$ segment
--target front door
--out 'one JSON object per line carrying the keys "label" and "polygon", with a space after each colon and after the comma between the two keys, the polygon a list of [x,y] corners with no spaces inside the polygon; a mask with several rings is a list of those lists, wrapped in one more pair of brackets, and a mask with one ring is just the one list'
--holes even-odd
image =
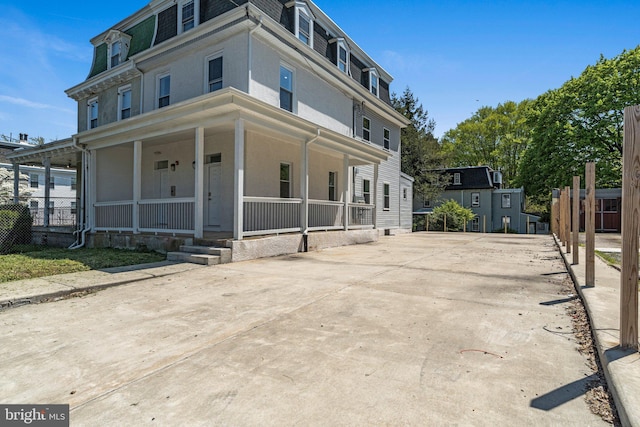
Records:
{"label": "front door", "polygon": [[207,183],[205,187],[205,226],[220,226],[220,211],[221,167],[221,163],[212,163],[207,165]]}

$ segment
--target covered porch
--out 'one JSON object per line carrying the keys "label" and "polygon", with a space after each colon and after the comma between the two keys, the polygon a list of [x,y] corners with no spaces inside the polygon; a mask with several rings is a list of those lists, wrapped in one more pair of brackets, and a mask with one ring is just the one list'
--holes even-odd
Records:
{"label": "covered porch", "polygon": [[377,165],[390,155],[380,147],[321,127],[278,108],[264,103],[234,89],[230,88],[75,135],[75,142],[85,149],[87,201],[86,228],[91,232],[178,235],[201,239],[211,235],[227,235],[237,240],[255,236],[318,231],[375,229],[377,209],[373,203],[352,203],[353,166],[374,165],[373,201],[377,200]]}

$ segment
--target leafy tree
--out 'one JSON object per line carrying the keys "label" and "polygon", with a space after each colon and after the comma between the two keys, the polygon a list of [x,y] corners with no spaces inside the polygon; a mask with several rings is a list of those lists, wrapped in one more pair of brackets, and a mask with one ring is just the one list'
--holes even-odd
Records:
{"label": "leafy tree", "polygon": [[445,151],[449,155],[450,166],[487,166],[503,172],[504,186],[508,188],[513,186],[517,175],[518,167],[521,157],[531,138],[530,129],[526,121],[531,101],[525,100],[519,103],[508,101],[495,107],[483,106],[468,119],[458,124],[456,128],[450,130],[444,134],[441,142]]}
{"label": "leafy tree", "polygon": [[528,122],[532,130],[532,140],[523,157],[518,174],[518,184],[525,186],[525,191],[540,200],[550,199],[550,188],[571,185],[572,175],[584,176],[584,163],[591,161],[596,162],[596,184],[598,188],[618,187],[621,183],[623,128],[623,110],[625,106],[640,104],[640,46],[610,59],[600,57],[596,64],[586,68],[579,77],[570,79],[557,89],[546,92],[534,102]]}
{"label": "leafy tree", "polygon": [[476,216],[471,209],[463,207],[454,200],[448,200],[439,206],[434,208],[433,211],[431,223],[435,229],[444,230],[444,222],[446,217],[446,227],[447,231],[462,231],[464,228],[464,224],[474,219]]}
{"label": "leafy tree", "polygon": [[[0,168],[0,205],[9,204],[13,203],[13,194],[14,188],[13,179],[14,175],[12,171],[4,168]],[[29,177],[25,174],[20,174],[19,181],[19,187],[20,201],[25,203],[31,194],[29,187]]]}
{"label": "leafy tree", "polygon": [[428,116],[428,111],[423,108],[408,86],[400,97],[392,93],[392,104],[396,110],[410,120],[411,124],[402,130],[401,139],[402,143],[401,162],[401,170],[414,178],[414,193],[426,199],[435,199],[449,182],[435,170],[443,168],[446,162],[438,140],[434,137],[435,121]]}

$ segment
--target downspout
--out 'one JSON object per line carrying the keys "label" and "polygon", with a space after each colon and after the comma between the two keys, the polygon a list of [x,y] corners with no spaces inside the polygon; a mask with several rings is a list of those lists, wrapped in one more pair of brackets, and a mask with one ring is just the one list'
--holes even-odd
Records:
{"label": "downspout", "polygon": [[76,137],[73,137],[73,145],[82,152],[82,168],[80,202],[80,208],[81,212],[80,219],[81,220],[80,227],[73,233],[77,235],[75,243],[68,247],[68,249],[76,249],[84,246],[85,244],[86,234],[90,229],[88,222],[86,219],[87,215],[86,203],[86,199],[85,195],[87,186],[87,177],[89,166],[89,151],[78,145]]}
{"label": "downspout", "polygon": [[305,228],[303,232],[303,251],[308,253],[308,230],[309,200],[309,183],[308,162],[309,158],[308,153],[308,147],[319,139],[321,131],[318,127],[316,135],[305,143],[305,168],[304,197],[303,204],[305,223]]}
{"label": "downspout", "polygon": [[[262,15],[260,15],[258,24],[252,29],[248,33],[248,73],[247,90],[247,94],[250,94],[250,89],[252,78],[252,39],[253,33],[259,29],[262,25],[263,19]],[[249,3],[247,3],[246,10],[246,14],[249,18]]]}

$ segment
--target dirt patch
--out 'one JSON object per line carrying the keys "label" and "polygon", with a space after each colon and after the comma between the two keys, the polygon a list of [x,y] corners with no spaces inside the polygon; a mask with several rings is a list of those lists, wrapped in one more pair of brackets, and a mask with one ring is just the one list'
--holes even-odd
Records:
{"label": "dirt patch", "polygon": [[[594,374],[595,379],[587,384],[587,389],[585,393],[585,399],[591,411],[595,414],[599,416],[605,421],[615,426],[622,426],[613,400],[608,388],[597,353],[594,343],[589,320],[585,309],[580,298],[575,298],[570,301],[566,308],[567,314],[571,317],[573,330],[578,345],[577,350],[587,358],[587,364]],[[575,293],[575,288],[569,276],[567,276],[563,282],[568,293]]]}

